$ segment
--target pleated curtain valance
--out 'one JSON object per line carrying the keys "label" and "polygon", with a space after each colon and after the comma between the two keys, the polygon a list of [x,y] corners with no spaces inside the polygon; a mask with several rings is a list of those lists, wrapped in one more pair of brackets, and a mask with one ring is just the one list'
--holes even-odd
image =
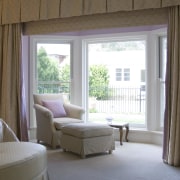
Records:
{"label": "pleated curtain valance", "polygon": [[180,5],[180,0],[0,0],[0,24],[10,24],[22,22],[29,22],[36,21],[53,19],[62,18],[77,17],[86,15],[105,14],[118,12],[125,11],[131,11],[147,9],[153,9],[162,8],[170,6]]}

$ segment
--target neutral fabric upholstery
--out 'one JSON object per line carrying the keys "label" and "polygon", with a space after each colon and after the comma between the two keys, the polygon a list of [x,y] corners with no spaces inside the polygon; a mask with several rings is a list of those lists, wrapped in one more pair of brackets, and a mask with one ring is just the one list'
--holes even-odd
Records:
{"label": "neutral fabric upholstery", "polygon": [[1,118],[0,121],[0,179],[3,180],[35,180],[48,180],[47,165],[47,155],[46,148],[43,146],[38,144],[27,142],[20,142],[13,131],[12,130]]}
{"label": "neutral fabric upholstery", "polygon": [[27,142],[2,142],[4,143],[0,143],[0,158],[1,156],[0,165],[0,179],[3,180],[48,180],[47,167],[47,159],[46,148],[43,146],[38,144]]}
{"label": "neutral fabric upholstery", "polygon": [[[37,142],[42,141],[47,144],[52,146],[54,148],[61,145],[60,141],[61,131],[62,127],[67,124],[70,123],[76,123],[83,122],[82,118],[83,112],[84,114],[84,109],[78,106],[70,104],[64,102],[62,94],[35,94],[33,95],[34,99],[34,106],[36,114],[37,132],[36,131]],[[63,105],[67,115],[66,117],[54,118],[52,113],[50,110],[43,106],[42,101],[45,100],[61,100],[63,103]]]}
{"label": "neutral fabric upholstery", "polygon": [[65,117],[61,117],[63,118],[54,118],[54,123],[55,127],[57,130],[61,130],[63,126],[64,126],[71,123],[78,123],[83,121],[78,120],[80,119]]}
{"label": "neutral fabric upholstery", "polygon": [[106,125],[101,125],[94,123],[79,123],[81,124],[76,125],[78,124],[70,124],[67,126],[63,127],[62,131],[63,133],[71,135],[77,137],[82,138],[97,137],[101,136],[112,135],[113,131],[113,129]]}
{"label": "neutral fabric upholstery", "polygon": [[115,145],[113,133],[113,128],[107,125],[103,125],[94,123],[95,124],[89,123],[73,123],[75,124],[70,124],[62,128],[61,142],[61,146],[66,152],[66,150],[70,151],[74,153],[80,154],[83,159],[87,155],[97,153],[107,152],[108,150],[110,154],[115,149]]}

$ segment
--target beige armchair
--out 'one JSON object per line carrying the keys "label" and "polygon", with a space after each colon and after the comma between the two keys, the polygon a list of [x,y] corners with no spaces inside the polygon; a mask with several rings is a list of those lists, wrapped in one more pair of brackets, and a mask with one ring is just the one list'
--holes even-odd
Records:
{"label": "beige armchair", "polygon": [[[38,144],[41,141],[55,148],[60,145],[61,128],[67,124],[70,123],[78,123],[83,122],[82,118],[84,111],[85,113],[84,109],[78,106],[70,104],[64,102],[62,94],[35,94],[33,95],[34,101],[34,105],[36,116],[37,129],[36,134]],[[62,117],[53,117],[55,116],[51,110],[44,105],[44,102],[49,102],[61,101],[66,114]]]}

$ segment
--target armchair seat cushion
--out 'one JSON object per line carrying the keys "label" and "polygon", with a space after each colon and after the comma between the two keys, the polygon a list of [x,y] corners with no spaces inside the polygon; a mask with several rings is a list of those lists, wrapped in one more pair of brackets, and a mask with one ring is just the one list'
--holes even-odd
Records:
{"label": "armchair seat cushion", "polygon": [[66,117],[62,117],[60,118],[55,118],[53,119],[55,127],[57,130],[61,130],[62,128],[63,127],[68,124],[71,123],[81,123],[85,121],[79,119]]}

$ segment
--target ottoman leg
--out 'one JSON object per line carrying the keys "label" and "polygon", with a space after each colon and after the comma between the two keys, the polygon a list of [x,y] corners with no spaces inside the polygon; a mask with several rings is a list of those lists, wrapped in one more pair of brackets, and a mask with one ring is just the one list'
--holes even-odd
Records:
{"label": "ottoman leg", "polygon": [[109,150],[109,154],[112,154],[112,150]]}

